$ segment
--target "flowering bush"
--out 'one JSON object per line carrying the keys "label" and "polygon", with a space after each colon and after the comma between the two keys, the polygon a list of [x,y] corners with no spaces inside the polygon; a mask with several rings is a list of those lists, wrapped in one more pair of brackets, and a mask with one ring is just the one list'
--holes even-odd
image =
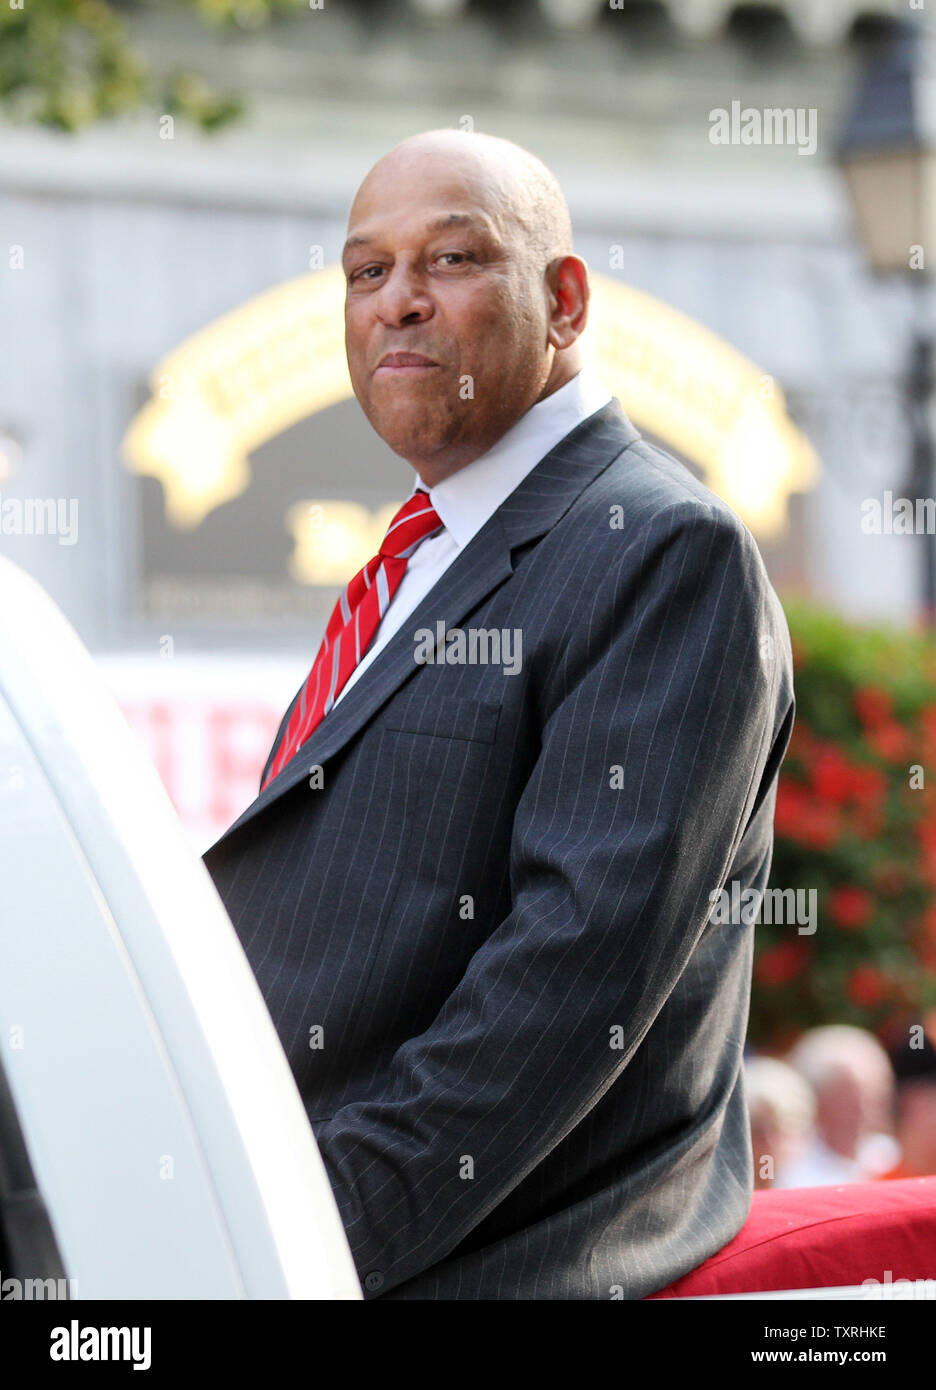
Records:
{"label": "flowering bush", "polygon": [[922,1019],[936,1004],[936,643],[926,635],[882,628],[860,629],[804,604],[786,604],[793,646],[798,717],[778,785],[771,888],[817,890],[817,927],[813,934],[802,934],[797,925],[757,925],[750,1037],[756,1045],[781,1048],[801,1030],[820,1023],[847,1022],[882,1032],[898,1019]]}

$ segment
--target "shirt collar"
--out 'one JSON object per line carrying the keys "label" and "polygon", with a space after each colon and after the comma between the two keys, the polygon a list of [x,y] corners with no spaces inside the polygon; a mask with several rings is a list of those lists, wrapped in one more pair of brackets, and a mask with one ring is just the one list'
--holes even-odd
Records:
{"label": "shirt collar", "polygon": [[[608,403],[613,397],[604,385],[589,369],[582,369],[572,380],[528,409],[512,427],[483,455],[428,490],[431,503],[459,549],[465,546],[541,459],[579,423]],[[426,488],[417,475],[413,489]]]}

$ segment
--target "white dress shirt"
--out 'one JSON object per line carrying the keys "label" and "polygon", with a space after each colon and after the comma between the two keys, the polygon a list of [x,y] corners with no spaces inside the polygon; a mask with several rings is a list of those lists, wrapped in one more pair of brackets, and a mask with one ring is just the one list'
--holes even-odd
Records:
{"label": "white dress shirt", "polygon": [[849,1158],[833,1150],[818,1136],[814,1136],[808,1144],[777,1170],[776,1188],[793,1188],[847,1184],[878,1179],[900,1160],[900,1147],[892,1136],[880,1133],[871,1133],[859,1143],[856,1158]]}
{"label": "white dress shirt", "polygon": [[423,540],[409,559],[404,576],[362,658],[335,699],[335,705],[363,673],[464,548],[543,457],[576,426],[613,399],[610,393],[593,373],[583,368],[572,380],[530,408],[487,452],[428,490],[417,475],[412,491],[423,487],[445,528]]}

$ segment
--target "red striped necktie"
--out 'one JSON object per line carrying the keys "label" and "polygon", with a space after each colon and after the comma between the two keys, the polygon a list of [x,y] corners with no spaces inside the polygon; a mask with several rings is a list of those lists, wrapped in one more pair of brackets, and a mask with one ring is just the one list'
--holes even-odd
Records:
{"label": "red striped necktie", "polygon": [[393,517],[378,553],[350,581],[338,599],[327,626],[325,635],[260,791],[272,781],[307,740],[330,709],[371,642],[404,575],[408,560],[423,539],[443,526],[425,491],[419,488]]}

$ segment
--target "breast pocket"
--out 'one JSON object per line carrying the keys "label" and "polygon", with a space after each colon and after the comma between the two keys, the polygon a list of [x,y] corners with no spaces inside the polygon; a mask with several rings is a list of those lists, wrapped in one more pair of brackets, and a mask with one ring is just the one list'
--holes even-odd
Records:
{"label": "breast pocket", "polygon": [[502,707],[497,703],[440,696],[409,695],[394,702],[381,729],[386,756],[391,757],[397,784],[405,790],[405,799],[411,808],[415,839],[419,847],[415,868],[434,873],[445,874],[453,856],[470,855],[471,841],[490,832],[486,803],[495,791],[502,758],[495,746]]}
{"label": "breast pocket", "polygon": [[[406,999],[407,1027],[426,1027],[461,976],[500,895],[507,856],[505,821],[507,804],[502,783],[508,764],[497,735],[506,720],[499,703],[420,694],[397,698],[382,720],[380,755],[391,779],[394,819],[406,848],[394,861],[393,896],[366,989],[389,1000]],[[464,905],[470,897],[473,911],[466,918]]]}
{"label": "breast pocket", "polygon": [[452,739],[491,744],[495,742],[501,708],[499,704],[467,699],[449,699],[437,696],[409,695],[394,702],[388,713],[384,728],[389,731],[423,735],[436,738]]}

